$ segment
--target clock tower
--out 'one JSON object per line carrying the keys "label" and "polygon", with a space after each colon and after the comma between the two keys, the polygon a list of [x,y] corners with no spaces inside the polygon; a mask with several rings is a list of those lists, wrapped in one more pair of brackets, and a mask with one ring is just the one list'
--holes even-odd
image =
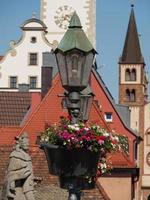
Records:
{"label": "clock tower", "polygon": [[58,0],[54,1],[50,0],[41,0],[41,10],[40,17],[42,21],[46,24],[48,33],[47,34],[47,38],[50,43],[54,43],[54,45],[61,40],[69,24],[70,19],[74,11],[76,11],[78,15],[79,16],[85,32],[87,36],[93,45],[94,46],[95,46],[96,38],[96,28],[95,30],[96,24],[96,0]]}

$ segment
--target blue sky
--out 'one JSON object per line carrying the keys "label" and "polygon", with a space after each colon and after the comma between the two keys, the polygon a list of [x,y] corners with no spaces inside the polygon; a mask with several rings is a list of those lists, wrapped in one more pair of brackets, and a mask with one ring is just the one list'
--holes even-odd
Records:
{"label": "blue sky", "polygon": [[[122,52],[129,18],[131,8],[130,3],[134,1],[129,0],[97,0],[97,27],[96,25],[97,33],[97,52],[99,53],[97,57],[98,70],[102,77],[106,85],[110,91],[112,95],[117,101],[118,97],[118,59]],[[36,12],[37,17],[39,17],[40,4],[40,0],[1,0],[0,13],[0,25],[1,29],[0,32],[0,55],[3,55],[9,47],[9,42],[12,40],[17,40],[20,38],[21,34],[20,26],[25,20],[31,18],[33,12]],[[143,57],[144,55],[146,66],[146,70],[150,72],[149,68],[150,64],[150,24],[150,0],[135,0],[134,3],[134,8],[138,30],[140,37],[140,41]],[[150,95],[150,89],[149,92]]]}

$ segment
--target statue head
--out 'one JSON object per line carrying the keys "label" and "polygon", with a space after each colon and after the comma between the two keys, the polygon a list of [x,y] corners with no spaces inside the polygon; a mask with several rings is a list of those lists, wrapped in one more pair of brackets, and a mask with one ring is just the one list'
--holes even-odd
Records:
{"label": "statue head", "polygon": [[29,148],[29,140],[27,132],[24,132],[21,136],[20,138],[19,136],[19,140],[20,148],[24,150],[25,151],[27,151]]}

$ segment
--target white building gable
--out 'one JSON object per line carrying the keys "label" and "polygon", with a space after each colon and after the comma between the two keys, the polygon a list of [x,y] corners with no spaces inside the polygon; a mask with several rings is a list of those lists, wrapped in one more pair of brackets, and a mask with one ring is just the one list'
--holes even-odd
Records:
{"label": "white building gable", "polygon": [[[9,91],[11,90],[15,91],[18,90],[18,84],[30,84],[31,82],[31,87],[33,90],[36,84],[36,90],[41,88],[41,75],[42,57],[42,53],[47,51],[50,52],[52,47],[52,46],[47,40],[45,36],[46,32],[46,27],[44,23],[37,19],[33,18],[24,22],[22,26],[21,25],[22,33],[22,37],[17,43],[13,41],[10,44],[10,49],[3,58],[0,62],[0,90],[5,90]],[[15,81],[16,83],[16,90],[15,87]]]}

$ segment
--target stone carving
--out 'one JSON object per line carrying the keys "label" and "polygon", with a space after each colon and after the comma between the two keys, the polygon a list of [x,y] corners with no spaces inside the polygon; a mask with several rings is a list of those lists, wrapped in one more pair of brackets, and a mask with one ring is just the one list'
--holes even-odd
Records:
{"label": "stone carving", "polygon": [[17,52],[15,48],[16,42],[12,40],[11,42],[10,40],[10,53],[12,57],[13,55],[13,57],[17,55]]}
{"label": "stone carving", "polygon": [[5,188],[5,197],[2,198],[2,200],[35,200],[34,195],[34,178],[33,174],[31,158],[28,153],[29,146],[29,142],[27,133],[24,133],[21,137],[17,138],[16,139],[16,143],[12,152],[9,157],[9,161],[8,168],[6,173]]}

